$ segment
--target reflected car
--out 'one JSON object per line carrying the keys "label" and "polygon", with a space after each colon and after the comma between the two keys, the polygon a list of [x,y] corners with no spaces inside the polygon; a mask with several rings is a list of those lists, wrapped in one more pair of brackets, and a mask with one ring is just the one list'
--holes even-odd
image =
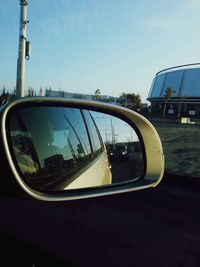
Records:
{"label": "reflected car", "polygon": [[117,144],[115,148],[115,152],[117,159],[122,160],[128,160],[128,150],[126,145],[122,144]]}
{"label": "reflected car", "polygon": [[128,160],[128,150],[126,145],[122,144],[117,144],[114,146],[110,146],[108,149],[107,147],[109,159],[112,161],[113,160]]}
{"label": "reflected car", "polygon": [[109,184],[112,182],[112,175],[109,166],[109,162],[105,146],[100,133],[93,118],[88,110],[69,108],[61,108],[49,107],[47,112],[46,107],[39,107],[35,110],[32,106],[18,110],[11,115],[10,124],[10,139],[12,144],[15,157],[17,161],[20,171],[30,186],[44,190],[63,190],[71,188],[79,188]]}

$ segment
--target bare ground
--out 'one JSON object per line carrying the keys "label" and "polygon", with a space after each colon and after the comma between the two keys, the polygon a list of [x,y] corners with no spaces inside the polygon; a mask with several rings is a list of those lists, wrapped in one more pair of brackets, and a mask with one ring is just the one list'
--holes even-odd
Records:
{"label": "bare ground", "polygon": [[184,175],[196,177],[200,177],[200,125],[196,124],[186,124],[167,122],[151,121],[157,130],[162,142],[164,153],[165,154],[166,172],[169,172],[181,175]]}

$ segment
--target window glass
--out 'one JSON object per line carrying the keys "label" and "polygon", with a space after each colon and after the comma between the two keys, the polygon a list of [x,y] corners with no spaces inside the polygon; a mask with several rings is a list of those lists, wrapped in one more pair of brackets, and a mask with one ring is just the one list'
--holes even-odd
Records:
{"label": "window glass", "polygon": [[183,76],[183,70],[179,71],[176,71],[167,73],[166,76],[162,90],[161,95],[163,96],[165,95],[165,91],[167,88],[171,88],[171,87],[176,91],[173,93],[173,97],[178,96],[179,94],[179,90],[181,89],[181,85]]}
{"label": "window glass", "polygon": [[32,108],[28,108],[19,110],[12,116],[10,124],[11,132],[11,140],[14,148],[14,153],[20,169],[32,186],[36,185],[39,186],[42,178],[48,180],[45,184],[47,189],[56,184],[61,184],[71,182],[71,179],[76,172],[91,162],[91,149],[88,135],[81,111],[77,109],[67,108],[42,107]]}
{"label": "window glass", "polygon": [[88,128],[89,133],[91,140],[92,147],[94,155],[95,156],[99,155],[101,153],[102,149],[102,141],[98,130],[91,115],[88,111],[84,110],[83,111],[83,112]]}
{"label": "window glass", "polygon": [[199,97],[200,93],[200,85],[199,87],[200,81],[200,69],[190,69],[186,70],[184,75],[183,90],[183,95],[191,97]]}
{"label": "window glass", "polygon": [[165,77],[165,75],[160,75],[156,77],[154,82],[151,94],[150,98],[151,97],[160,97],[160,95],[162,88]]}

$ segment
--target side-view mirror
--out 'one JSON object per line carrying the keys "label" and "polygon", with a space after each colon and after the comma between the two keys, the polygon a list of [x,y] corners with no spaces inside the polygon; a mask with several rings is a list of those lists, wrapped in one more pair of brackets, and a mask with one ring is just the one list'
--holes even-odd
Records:
{"label": "side-view mirror", "polygon": [[2,179],[7,179],[12,187],[13,181],[20,190],[32,197],[42,200],[60,200],[75,199],[112,194],[143,189],[155,186],[160,182],[164,171],[164,158],[161,144],[158,134],[150,122],[136,112],[120,107],[93,101],[82,101],[39,97],[18,99],[2,107],[0,111],[1,127],[1,151],[4,157],[4,161],[9,171],[9,178],[6,174]]}

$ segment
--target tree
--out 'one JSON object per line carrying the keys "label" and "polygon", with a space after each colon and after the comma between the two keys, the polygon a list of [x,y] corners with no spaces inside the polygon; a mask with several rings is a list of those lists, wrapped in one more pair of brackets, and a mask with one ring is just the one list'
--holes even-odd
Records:
{"label": "tree", "polygon": [[100,89],[96,89],[95,92],[94,97],[93,95],[93,100],[99,100],[100,99],[100,95],[101,95]]}
{"label": "tree", "polygon": [[140,111],[141,107],[141,98],[139,94],[136,94],[134,98],[135,105],[135,109],[136,111]]}
{"label": "tree", "polygon": [[30,85],[28,91],[28,96],[32,97],[32,96],[36,95],[36,93],[32,87]]}
{"label": "tree", "polygon": [[[179,105],[178,114],[178,119],[180,117],[181,113],[182,103],[186,101],[187,99],[187,97],[185,96],[181,96]],[[186,108],[186,103],[184,106],[184,112]]]}
{"label": "tree", "polygon": [[116,100],[116,98],[111,96],[109,96],[108,101],[109,102],[115,102]]}
{"label": "tree", "polygon": [[39,94],[39,96],[43,96],[43,91],[42,87],[40,87]]}
{"label": "tree", "polygon": [[16,97],[15,96],[14,94],[11,94],[3,92],[1,96],[0,97],[0,106],[7,103]]}
{"label": "tree", "polygon": [[139,111],[140,111],[141,105],[141,98],[139,94],[129,93],[125,93],[123,92],[120,97],[122,100],[122,106],[126,107],[132,110]]}
{"label": "tree", "polygon": [[176,91],[171,87],[169,87],[165,90],[164,101],[163,116],[164,118],[165,116],[167,104],[172,96]]}

